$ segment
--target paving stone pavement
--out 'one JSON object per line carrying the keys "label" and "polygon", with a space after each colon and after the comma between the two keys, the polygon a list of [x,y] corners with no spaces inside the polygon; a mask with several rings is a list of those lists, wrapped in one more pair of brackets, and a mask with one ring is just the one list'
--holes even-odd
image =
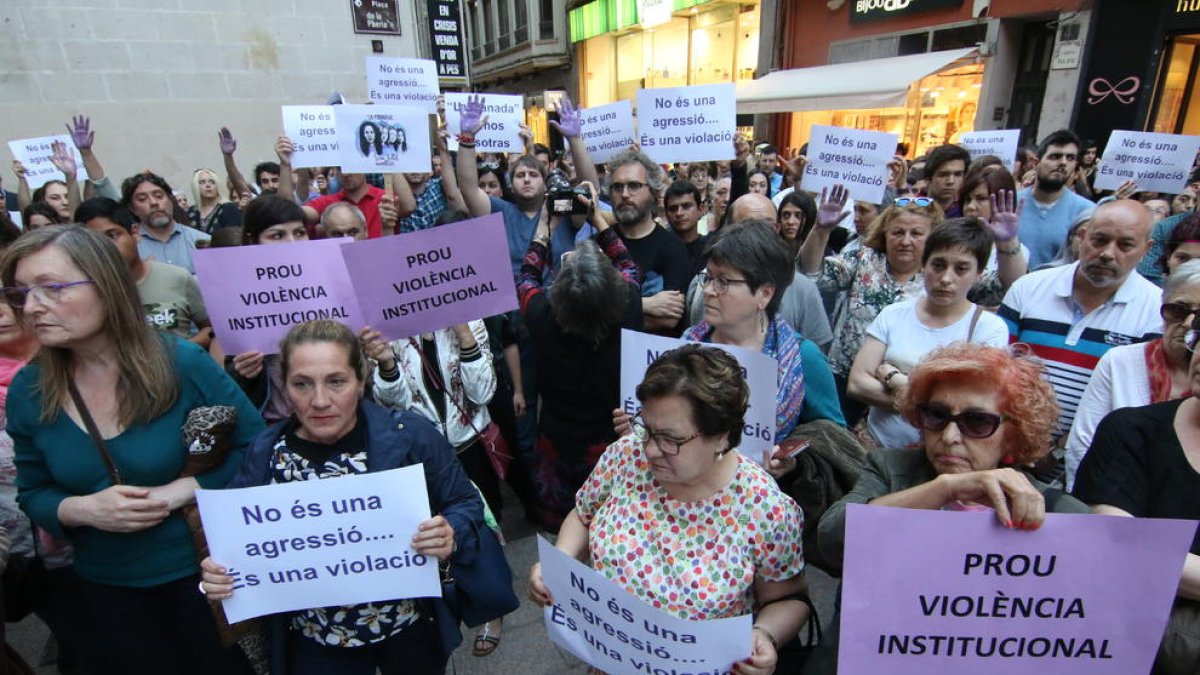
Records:
{"label": "paving stone pavement", "polygon": [[[464,642],[454,655],[446,673],[454,675],[556,675],[564,673],[587,673],[586,665],[554,645],[547,636],[541,610],[527,600],[526,591],[529,569],[536,560],[537,550],[536,537],[538,532],[520,519],[520,506],[505,485],[505,516],[504,531],[508,544],[505,550],[514,575],[514,587],[522,602],[520,607],[505,619],[500,646],[490,655],[482,658],[473,656],[472,649],[475,630],[464,628]],[[8,640],[35,668],[38,675],[57,675],[57,669],[52,665],[37,666],[48,636],[47,628],[33,616],[8,627]],[[823,624],[827,624],[831,617],[836,580],[810,566],[807,574],[810,590]]]}

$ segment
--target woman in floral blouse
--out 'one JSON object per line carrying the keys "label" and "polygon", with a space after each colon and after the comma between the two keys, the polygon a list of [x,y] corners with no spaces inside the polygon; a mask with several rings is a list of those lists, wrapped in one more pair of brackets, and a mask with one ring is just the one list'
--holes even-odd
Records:
{"label": "woman in floral blouse", "polygon": [[[800,538],[803,527],[803,513],[764,470],[738,451],[750,392],[735,358],[716,348],[690,344],[663,354],[651,365],[636,392],[643,406],[641,415],[633,420],[633,431],[609,447],[576,497],[576,505],[563,524],[555,547],[579,559],[589,558],[598,571],[655,607],[692,621],[753,614],[752,655],[731,668],[741,675],[773,673],[780,646],[792,641],[809,617]],[[544,607],[552,602],[538,564],[532,566],[529,596]]]}

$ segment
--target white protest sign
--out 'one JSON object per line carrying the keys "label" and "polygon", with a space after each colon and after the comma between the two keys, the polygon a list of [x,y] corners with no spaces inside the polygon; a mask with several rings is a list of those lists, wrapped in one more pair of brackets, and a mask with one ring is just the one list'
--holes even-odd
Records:
{"label": "white protest sign", "polygon": [[1004,166],[1011,168],[1015,162],[1019,145],[1020,129],[1011,129],[1009,130],[991,130],[968,132],[962,134],[958,144],[969,151],[972,161],[982,157],[991,155],[999,158],[1004,162]]}
{"label": "white protest sign", "polygon": [[369,99],[379,104],[392,104],[424,108],[428,114],[437,114],[437,99],[440,93],[436,62],[431,60],[421,59],[384,57],[370,55],[366,56],[366,71]]}
{"label": "white protest sign", "polygon": [[1170,194],[1180,194],[1186,185],[1200,144],[1200,137],[1159,133],[1116,130],[1112,132],[1096,173],[1094,188],[1115,190],[1127,181],[1134,181],[1140,190]]}
{"label": "white protest sign", "polygon": [[521,95],[445,93],[445,113],[447,128],[450,133],[449,150],[457,151],[457,135],[461,129],[461,114],[471,96],[482,97],[487,124],[477,132],[475,139],[477,153],[493,152],[500,153],[525,152],[525,144],[520,135],[520,125],[524,123],[524,101]]}
{"label": "white protest sign", "polygon": [[733,139],[736,128],[735,86],[731,83],[670,88],[644,89],[637,91],[639,141],[643,152],[659,163],[667,163],[734,159],[735,155]]}
{"label": "white protest sign", "polygon": [[613,103],[592,108],[581,110],[582,124],[582,139],[593,161],[597,163],[607,162],[615,155],[629,148],[634,142],[636,137],[632,112],[631,102],[627,100],[620,100]]}
{"label": "white protest sign", "polygon": [[[776,428],[776,400],[778,388],[778,364],[774,359],[761,353],[734,346],[718,344],[705,344],[723,350],[734,356],[742,367],[742,373],[750,388],[750,399],[741,442],[737,450],[761,465],[764,450],[773,448]],[[650,364],[662,353],[686,345],[688,341],[623,329],[621,333],[621,357],[620,404],[623,411],[630,415],[638,414],[641,408],[636,396],[636,386],[641,383]]]}
{"label": "white protest sign", "polygon": [[81,155],[68,134],[8,141],[8,144],[14,160],[21,162],[26,170],[26,179],[31,190],[35,190],[51,180],[64,180],[63,174],[50,161],[52,154],[52,143],[57,142],[64,143],[74,156],[76,165],[76,180],[82,182],[88,178]]}
{"label": "white protest sign", "polygon": [[751,654],[751,615],[700,621],[682,619],[656,609],[590,568],[555,548],[542,537],[538,537],[539,557],[543,579],[556,603],[544,609],[545,626],[552,641],[589,664],[607,673],[652,673],[671,675],[725,674]]}
{"label": "white protest sign", "polygon": [[889,177],[888,164],[894,156],[897,144],[897,136],[886,133],[820,125],[813,125],[809,145],[808,163],[804,171],[802,186],[804,190],[819,193],[824,188],[830,188],[835,184],[841,183],[849,190],[851,198],[877,204],[882,200]]}
{"label": "white protest sign", "polygon": [[336,121],[334,117],[333,106],[281,106],[281,113],[284,133],[293,142],[292,167],[297,168],[336,166],[340,163],[339,144]]}
{"label": "white protest sign", "polygon": [[324,480],[297,481],[243,489],[195,491],[212,558],[227,568],[235,580],[235,594],[223,603],[230,622],[286,611],[416,597],[441,597],[437,558],[414,552],[409,545],[420,523],[430,517],[423,466],[419,464],[402,468]]}
{"label": "white protest sign", "polygon": [[429,116],[423,108],[388,105],[340,105],[333,107],[338,130],[340,166],[344,172],[367,173],[431,172]]}

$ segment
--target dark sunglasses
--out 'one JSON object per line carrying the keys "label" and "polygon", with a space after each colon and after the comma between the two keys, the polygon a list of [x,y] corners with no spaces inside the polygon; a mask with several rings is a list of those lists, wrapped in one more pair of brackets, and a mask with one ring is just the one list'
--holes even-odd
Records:
{"label": "dark sunglasses", "polygon": [[945,406],[927,403],[918,405],[916,409],[918,422],[923,429],[935,432],[942,432],[950,422],[954,422],[964,437],[975,439],[983,439],[991,437],[997,430],[1004,419],[1002,415],[981,411],[966,411],[953,415]]}
{"label": "dark sunglasses", "polygon": [[1167,322],[1175,323],[1184,321],[1188,316],[1195,315],[1200,316],[1200,306],[1188,305],[1184,303],[1177,302],[1163,303],[1160,308],[1160,316]]}
{"label": "dark sunglasses", "polygon": [[922,208],[931,206],[934,202],[933,198],[925,197],[899,197],[894,200],[894,204],[899,207],[914,205]]}

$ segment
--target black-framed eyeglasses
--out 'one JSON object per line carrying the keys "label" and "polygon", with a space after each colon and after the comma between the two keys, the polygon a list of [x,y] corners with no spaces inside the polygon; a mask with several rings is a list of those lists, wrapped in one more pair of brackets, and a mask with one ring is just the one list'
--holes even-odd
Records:
{"label": "black-framed eyeglasses", "polygon": [[701,289],[706,288],[709,284],[713,285],[714,290],[717,295],[722,295],[729,291],[730,285],[739,284],[745,284],[749,288],[750,282],[745,279],[734,279],[723,277],[715,276],[703,269],[699,274]]}
{"label": "black-framed eyeglasses", "polygon": [[609,188],[610,192],[614,194],[637,194],[647,187],[646,183],[634,181],[622,183],[610,183]]}
{"label": "black-framed eyeglasses", "polygon": [[652,440],[664,455],[675,456],[680,454],[683,446],[702,435],[699,431],[683,439],[677,439],[650,431],[640,416],[634,416],[630,422],[633,435],[644,449]]}
{"label": "black-framed eyeglasses", "polygon": [[25,287],[14,286],[0,288],[5,302],[11,307],[19,310],[24,308],[27,297],[32,296],[35,300],[44,305],[55,304],[61,302],[63,294],[67,289],[81,285],[94,284],[92,279],[63,283],[42,284]]}
{"label": "black-framed eyeglasses", "polygon": [[933,198],[925,197],[909,197],[898,197],[893,202],[896,206],[901,207],[912,205],[923,208],[931,206],[934,202]]}
{"label": "black-framed eyeglasses", "polygon": [[989,412],[968,410],[953,415],[945,405],[925,403],[917,406],[916,410],[919,426],[928,431],[941,432],[952,422],[956,424],[961,434],[965,437],[975,439],[985,439],[993,436],[1005,418],[1001,415]]}
{"label": "black-framed eyeglasses", "polygon": [[1200,306],[1187,304],[1179,302],[1171,302],[1169,303],[1163,303],[1160,308],[1160,314],[1164,321],[1172,323],[1182,322],[1190,316],[1195,315],[1200,316]]}

